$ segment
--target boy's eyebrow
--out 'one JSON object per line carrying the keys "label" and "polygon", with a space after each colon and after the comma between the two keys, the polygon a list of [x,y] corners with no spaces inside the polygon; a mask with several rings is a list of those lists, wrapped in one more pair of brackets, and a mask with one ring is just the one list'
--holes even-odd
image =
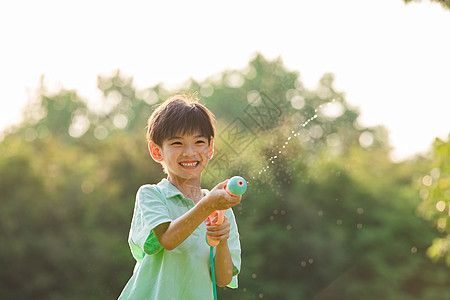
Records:
{"label": "boy's eyebrow", "polygon": [[207,138],[205,135],[201,134],[199,135],[193,136],[196,138]]}
{"label": "boy's eyebrow", "polygon": [[[178,136],[174,136],[167,139],[169,141],[177,139],[182,139],[183,137]],[[194,136],[194,138],[207,138],[205,135],[201,134],[199,135]]]}

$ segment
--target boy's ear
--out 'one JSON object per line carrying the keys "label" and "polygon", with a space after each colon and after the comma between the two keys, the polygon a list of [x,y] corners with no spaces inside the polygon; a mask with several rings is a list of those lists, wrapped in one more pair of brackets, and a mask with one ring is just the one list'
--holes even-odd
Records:
{"label": "boy's ear", "polygon": [[149,151],[153,159],[154,160],[159,163],[161,163],[163,160],[159,146],[156,145],[153,141],[149,141],[148,145]]}
{"label": "boy's ear", "polygon": [[208,153],[208,157],[210,161],[213,157],[214,153],[214,139],[212,138],[210,142]]}

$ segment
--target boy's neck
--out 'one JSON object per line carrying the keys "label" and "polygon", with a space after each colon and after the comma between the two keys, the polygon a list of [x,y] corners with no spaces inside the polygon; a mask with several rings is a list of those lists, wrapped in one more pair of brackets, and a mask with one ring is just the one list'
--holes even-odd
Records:
{"label": "boy's neck", "polygon": [[188,198],[192,200],[195,204],[199,201],[200,201],[203,196],[201,189],[201,183],[200,179],[182,179],[174,178],[170,176],[168,176],[167,180],[174,186],[183,194],[185,198]]}

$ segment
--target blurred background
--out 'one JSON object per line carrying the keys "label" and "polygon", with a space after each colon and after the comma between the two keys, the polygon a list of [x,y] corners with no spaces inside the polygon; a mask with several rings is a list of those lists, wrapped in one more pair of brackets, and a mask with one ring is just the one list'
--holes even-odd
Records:
{"label": "blurred background", "polygon": [[301,1],[297,4],[260,2],[213,4],[204,1],[147,6],[137,1],[96,3],[45,1],[39,4],[29,0],[14,5],[0,4],[1,34],[8,43],[1,57],[4,96],[1,101],[0,168],[0,299],[116,299],[133,271],[134,261],[126,243],[137,189],[144,183],[158,183],[164,176],[160,166],[150,159],[145,141],[145,125],[154,105],[179,92],[195,93],[217,117],[215,154],[202,179],[206,189],[231,176],[240,175],[247,179],[249,188],[240,205],[234,207],[242,243],[242,269],[237,290],[219,289],[219,299],[447,299],[450,280],[450,123],[448,116],[449,46],[444,34],[450,15],[448,1],[387,1]]}

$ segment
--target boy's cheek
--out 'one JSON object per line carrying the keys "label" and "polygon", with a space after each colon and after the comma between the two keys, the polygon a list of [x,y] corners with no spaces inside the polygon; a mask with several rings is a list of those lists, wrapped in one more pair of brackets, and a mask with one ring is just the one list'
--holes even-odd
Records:
{"label": "boy's cheek", "polygon": [[201,152],[203,156],[208,157],[209,156],[209,152],[207,147],[205,150],[204,148]]}

